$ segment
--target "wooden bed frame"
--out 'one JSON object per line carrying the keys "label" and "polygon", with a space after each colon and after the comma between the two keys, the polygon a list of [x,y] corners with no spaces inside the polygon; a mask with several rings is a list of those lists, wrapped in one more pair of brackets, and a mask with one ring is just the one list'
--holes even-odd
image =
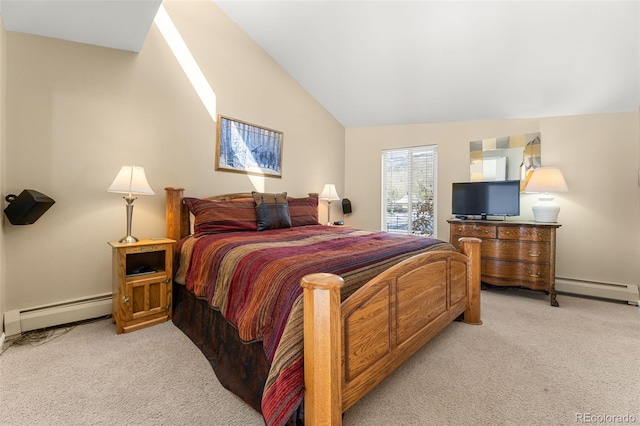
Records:
{"label": "wooden bed frame", "polygon": [[[370,281],[341,303],[339,290],[344,281],[337,275],[322,273],[306,275],[301,282],[304,294],[304,365],[305,387],[304,411],[305,425],[341,425],[343,413],[445,327],[461,315],[465,323],[480,325],[480,238],[460,238],[462,253],[446,251],[433,251],[414,256],[390,268]],[[183,188],[166,188],[167,237],[177,241],[189,234],[189,214],[183,202]],[[226,200],[251,197],[250,193],[239,193],[210,198]]]}

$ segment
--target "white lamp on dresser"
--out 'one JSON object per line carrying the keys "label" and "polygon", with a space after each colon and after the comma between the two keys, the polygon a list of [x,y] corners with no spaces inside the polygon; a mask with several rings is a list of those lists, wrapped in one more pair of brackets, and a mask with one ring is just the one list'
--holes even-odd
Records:
{"label": "white lamp on dresser", "polygon": [[559,204],[554,201],[554,196],[549,193],[568,192],[568,187],[562,173],[558,167],[537,167],[534,171],[523,192],[530,193],[541,193],[539,197],[539,201],[532,207],[535,221],[543,223],[556,223],[560,209]]}

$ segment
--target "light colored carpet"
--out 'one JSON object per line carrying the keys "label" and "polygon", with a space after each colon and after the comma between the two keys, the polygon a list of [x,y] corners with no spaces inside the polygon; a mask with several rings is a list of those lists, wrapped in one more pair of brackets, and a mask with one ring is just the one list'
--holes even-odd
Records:
{"label": "light colored carpet", "polygon": [[[551,308],[544,294],[521,290],[510,289],[482,291],[482,326],[472,326],[461,323],[452,324],[344,415],[344,425],[570,425],[586,423],[585,419],[615,420],[614,416],[626,416],[630,423],[640,423],[640,310],[630,305],[561,295],[559,308]],[[0,355],[0,425],[262,425],[262,417],[221,386],[208,363],[196,347],[170,322],[128,334],[116,335],[114,327],[109,319],[77,326],[67,333],[38,346],[11,346]]]}

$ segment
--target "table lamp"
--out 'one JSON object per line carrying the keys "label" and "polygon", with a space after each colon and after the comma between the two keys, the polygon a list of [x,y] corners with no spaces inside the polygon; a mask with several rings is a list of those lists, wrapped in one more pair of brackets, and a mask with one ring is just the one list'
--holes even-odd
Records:
{"label": "table lamp", "polygon": [[125,194],[124,198],[126,202],[127,222],[127,235],[118,241],[121,243],[133,243],[139,240],[131,235],[131,228],[133,208],[133,203],[136,198],[134,195],[154,195],[154,192],[148,183],[145,175],[144,168],[139,166],[122,166],[119,172],[111,185],[107,190],[109,192]]}
{"label": "table lamp", "polygon": [[327,225],[332,226],[330,215],[330,207],[331,201],[340,200],[340,198],[338,195],[334,184],[325,184],[321,194],[318,199],[327,201],[328,205],[328,221]]}
{"label": "table lamp", "polygon": [[560,169],[556,167],[539,167],[534,169],[533,173],[523,192],[532,193],[540,193],[539,200],[532,208],[535,221],[543,223],[553,223],[557,222],[557,218],[561,207],[554,201],[554,197],[548,193],[563,192],[568,192],[568,187]]}

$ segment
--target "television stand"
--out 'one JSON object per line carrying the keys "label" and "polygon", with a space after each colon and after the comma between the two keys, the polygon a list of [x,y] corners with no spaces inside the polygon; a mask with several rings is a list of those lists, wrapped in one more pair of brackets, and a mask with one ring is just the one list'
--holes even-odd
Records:
{"label": "television stand", "polygon": [[468,219],[463,222],[456,220],[448,220],[450,227],[450,241],[459,251],[460,247],[458,240],[462,237],[477,237],[482,239],[481,252],[481,281],[491,285],[507,287],[521,287],[543,291],[550,295],[550,305],[558,306],[555,287],[555,262],[556,230],[562,225],[555,223],[543,223],[514,221],[476,220]]}

